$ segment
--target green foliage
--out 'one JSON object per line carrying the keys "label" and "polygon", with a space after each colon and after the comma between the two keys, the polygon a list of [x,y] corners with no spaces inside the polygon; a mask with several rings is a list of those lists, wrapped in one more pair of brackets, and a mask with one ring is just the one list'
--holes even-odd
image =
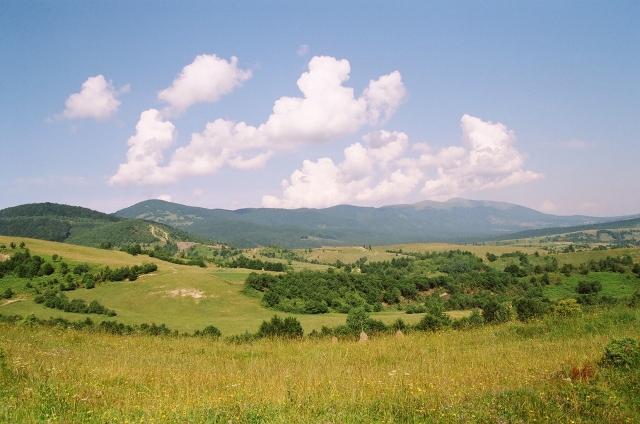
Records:
{"label": "green foliage", "polygon": [[554,311],[556,315],[564,317],[579,316],[582,312],[582,308],[580,304],[578,304],[577,300],[572,298],[568,298],[560,301],[558,303],[555,307]]}
{"label": "green foliage", "polygon": [[439,331],[443,329],[452,325],[451,319],[448,315],[444,313],[444,310],[440,304],[434,304],[425,315],[415,326],[416,329],[422,331],[433,331],[431,332]]}
{"label": "green foliage", "polygon": [[635,368],[640,366],[640,347],[637,340],[628,337],[621,339],[613,339],[605,348],[605,353],[602,359],[602,364],[617,367]]}
{"label": "green foliage", "polygon": [[592,294],[596,294],[602,291],[602,282],[595,280],[591,280],[587,281],[583,280],[578,283],[577,293],[587,295]]}
{"label": "green foliage", "polygon": [[262,261],[258,259],[250,259],[244,256],[245,255],[241,255],[225,263],[224,266],[231,268],[240,268],[256,270],[260,270],[280,272],[285,272],[285,264],[278,262],[274,262]]}
{"label": "green foliage", "polygon": [[50,308],[61,310],[67,312],[89,314],[99,314],[111,316],[115,316],[116,315],[115,311],[106,308],[96,300],[94,300],[88,305],[83,299],[74,299],[70,301],[64,293],[60,293],[53,290],[47,290],[41,295],[36,296],[34,300],[37,303]]}
{"label": "green foliage", "polygon": [[482,315],[486,323],[502,323],[510,321],[510,314],[509,310],[505,305],[494,300],[491,300],[484,306]]}
{"label": "green foliage", "polygon": [[539,299],[535,298],[528,298],[520,298],[515,301],[513,306],[515,308],[518,319],[522,321],[527,321],[532,319],[541,317],[549,311],[549,305]]}
{"label": "green foliage", "polygon": [[52,265],[39,256],[35,255],[31,256],[29,249],[24,249],[13,254],[10,259],[2,262],[0,262],[0,278],[7,274],[11,274],[21,278],[32,278],[45,275],[51,275],[55,271]]}
{"label": "green foliage", "polygon": [[272,338],[276,337],[283,338],[299,338],[303,336],[303,330],[301,324],[296,318],[291,316],[287,317],[283,320],[277,315],[274,315],[269,322],[263,321],[257,333],[257,337],[268,337]]}
{"label": "green foliage", "polygon": [[632,295],[629,301],[628,306],[633,308],[637,308],[640,307],[640,290],[636,290]]}
{"label": "green foliage", "polygon": [[214,326],[211,325],[206,327],[201,331],[197,330],[194,333],[195,336],[208,337],[215,338],[215,339],[219,338],[223,335],[222,334],[218,328]]}
{"label": "green foliage", "polygon": [[491,262],[495,262],[498,258],[495,254],[488,252],[486,254],[486,258]]}
{"label": "green foliage", "polygon": [[13,297],[14,293],[12,289],[11,288],[7,288],[3,293],[0,293],[0,298],[9,299],[10,299]]}

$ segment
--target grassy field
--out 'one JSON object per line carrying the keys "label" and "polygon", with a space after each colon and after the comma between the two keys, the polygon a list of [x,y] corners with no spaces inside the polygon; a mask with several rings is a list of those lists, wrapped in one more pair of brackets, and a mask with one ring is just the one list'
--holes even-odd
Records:
{"label": "grassy field", "polygon": [[[511,323],[462,332],[410,333],[401,338],[380,335],[364,343],[310,339],[297,341],[265,340],[240,345],[200,338],[133,336],[118,336],[45,328],[0,324],[0,345],[5,355],[0,386],[0,422],[67,422],[252,423],[459,422],[515,423],[519,422],[580,423],[638,423],[640,415],[640,376],[638,370],[614,370],[597,365],[610,339],[629,336],[640,339],[640,312],[624,307],[589,312],[580,317],[563,319],[550,317],[529,324]],[[587,370],[582,379],[573,369]]]}

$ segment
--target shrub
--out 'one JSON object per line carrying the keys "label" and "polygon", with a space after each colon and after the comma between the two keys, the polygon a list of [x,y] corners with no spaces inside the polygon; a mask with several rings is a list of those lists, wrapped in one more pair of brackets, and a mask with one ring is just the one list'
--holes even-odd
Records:
{"label": "shrub", "polygon": [[522,321],[527,321],[539,317],[543,315],[547,312],[548,308],[546,304],[538,299],[532,298],[519,298],[514,304],[514,305],[518,319]]}
{"label": "shrub", "polygon": [[628,304],[629,307],[631,307],[635,308],[640,307],[640,290],[636,290],[632,295]]}
{"label": "shrub", "polygon": [[478,309],[474,309],[469,317],[468,317],[470,325],[475,326],[479,326],[483,325],[485,320]]}
{"label": "shrub", "polygon": [[494,300],[492,300],[484,305],[482,316],[487,323],[501,323],[506,322],[510,320],[510,313],[508,308],[504,305]]}
{"label": "shrub", "polygon": [[582,313],[582,308],[580,304],[578,304],[577,299],[570,298],[559,301],[554,310],[554,313],[559,316],[567,317],[579,315]]}
{"label": "shrub", "polygon": [[9,299],[15,294],[11,288],[7,288],[1,295],[0,293],[0,298]]}
{"label": "shrub", "polygon": [[451,319],[448,315],[444,313],[443,307],[439,304],[433,304],[430,308],[426,315],[416,324],[415,328],[421,331],[433,331],[433,332],[441,330],[452,325]]}
{"label": "shrub", "polygon": [[602,364],[617,367],[636,367],[640,365],[640,347],[638,343],[635,339],[626,337],[620,340],[613,339],[605,348],[605,353],[602,359]]}
{"label": "shrub", "polygon": [[602,290],[602,286],[601,282],[597,281],[583,281],[578,282],[577,292],[580,294],[596,294]]}
{"label": "shrub", "polygon": [[303,337],[303,330],[299,321],[294,317],[286,317],[283,321],[278,315],[274,315],[270,322],[263,321],[256,335],[259,337],[272,337],[295,338]]}
{"label": "shrub", "polygon": [[218,338],[222,336],[222,334],[219,329],[218,329],[214,326],[210,325],[210,326],[205,327],[202,331],[196,330],[194,334],[194,335],[199,336],[215,338]]}
{"label": "shrub", "polygon": [[364,307],[357,307],[350,310],[346,319],[346,326],[354,333],[359,333],[365,330],[365,326],[366,322],[369,318],[369,313],[367,313]]}

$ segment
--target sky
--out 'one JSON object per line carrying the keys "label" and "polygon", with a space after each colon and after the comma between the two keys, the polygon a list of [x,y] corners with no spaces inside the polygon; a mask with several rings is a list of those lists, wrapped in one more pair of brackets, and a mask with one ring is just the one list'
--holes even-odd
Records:
{"label": "sky", "polygon": [[86,207],[110,213],[147,199],[158,198],[192,206],[232,209],[252,207],[321,208],[341,204],[379,206],[458,197],[514,203],[557,215],[619,216],[640,213],[640,1],[417,1],[413,2],[343,1],[110,1],[0,1],[0,208],[47,201]]}

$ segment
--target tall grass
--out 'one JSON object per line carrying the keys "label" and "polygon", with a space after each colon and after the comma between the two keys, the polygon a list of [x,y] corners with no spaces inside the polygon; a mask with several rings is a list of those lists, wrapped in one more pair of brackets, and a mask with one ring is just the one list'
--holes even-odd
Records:
{"label": "tall grass", "polygon": [[[618,307],[587,312],[584,316],[564,319],[551,317],[528,324],[516,323],[470,330],[374,337],[363,343],[308,338],[298,341],[262,340],[249,344],[234,344],[206,339],[138,336],[119,336],[36,327],[0,325],[0,346],[5,354],[6,369],[0,372],[0,422],[285,422],[289,423],[334,422],[637,422],[640,415],[640,378],[638,370],[615,370],[597,366],[606,345],[613,338],[629,337],[640,338],[640,311]],[[570,372],[587,364],[595,370],[594,378],[578,379]]]}

